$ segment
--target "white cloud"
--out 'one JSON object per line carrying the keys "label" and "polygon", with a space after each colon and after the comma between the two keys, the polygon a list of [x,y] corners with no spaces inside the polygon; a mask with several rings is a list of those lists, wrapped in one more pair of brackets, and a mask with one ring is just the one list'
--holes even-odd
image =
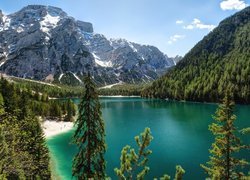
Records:
{"label": "white cloud", "polygon": [[178,20],[177,19],[176,24],[183,24],[185,22],[182,20]]}
{"label": "white cloud", "polygon": [[190,25],[185,26],[182,28],[187,29],[191,30],[195,28],[194,26],[190,24]]}
{"label": "white cloud", "polygon": [[225,0],[221,2],[220,5],[221,9],[224,10],[235,10],[233,9],[237,10],[241,10],[248,6],[248,4],[246,4],[244,0]]}
{"label": "white cloud", "polygon": [[191,30],[194,29],[206,29],[210,31],[214,29],[216,27],[215,25],[205,24],[201,22],[198,18],[194,18],[191,24],[184,26],[182,27],[185,29]]}
{"label": "white cloud", "polygon": [[173,44],[173,43],[178,41],[178,40],[186,38],[185,37],[185,35],[182,35],[176,34],[172,36],[171,36],[168,41],[168,44]]}

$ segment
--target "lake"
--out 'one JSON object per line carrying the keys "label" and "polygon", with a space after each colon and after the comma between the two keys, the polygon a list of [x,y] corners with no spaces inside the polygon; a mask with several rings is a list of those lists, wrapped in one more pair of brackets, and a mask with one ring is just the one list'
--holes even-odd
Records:
{"label": "lake", "polygon": [[[123,147],[128,144],[137,149],[134,140],[134,136],[138,135],[143,131],[145,127],[150,127],[152,134],[154,138],[149,148],[154,152],[150,156],[148,166],[150,167],[150,171],[146,179],[152,179],[155,177],[160,177],[164,174],[169,174],[173,179],[175,171],[175,165],[181,165],[185,170],[184,179],[203,179],[206,177],[203,170],[199,165],[208,161],[209,154],[208,151],[214,138],[208,129],[208,125],[213,122],[211,115],[214,114],[218,105],[214,104],[209,104],[185,102],[179,102],[160,100],[155,100],[139,98],[130,98],[126,97],[116,98],[110,98],[106,97],[100,99],[102,107],[102,115],[105,122],[106,134],[107,151],[105,156],[107,161],[107,175],[113,179],[117,179],[114,173],[114,168],[120,166],[120,154]],[[69,132],[55,136],[47,140],[47,142],[55,168],[57,174],[64,180],[71,179],[71,167],[72,159],[76,152],[76,147],[70,144],[73,130]],[[237,105],[235,111],[237,116],[236,125],[240,128],[250,126],[250,106],[244,105]],[[240,155],[250,161],[250,153],[245,152],[241,152]],[[245,143],[250,143],[250,138],[242,137]],[[76,104],[79,101],[75,100]]]}

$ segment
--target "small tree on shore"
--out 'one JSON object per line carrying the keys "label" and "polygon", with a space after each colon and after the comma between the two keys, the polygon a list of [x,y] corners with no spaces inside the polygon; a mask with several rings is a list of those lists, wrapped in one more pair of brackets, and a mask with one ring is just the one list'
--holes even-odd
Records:
{"label": "small tree on shore", "polygon": [[84,79],[85,89],[85,93],[79,105],[79,114],[77,119],[75,123],[76,127],[77,127],[73,137],[73,142],[78,146],[78,151],[74,158],[73,163],[72,171],[73,175],[78,179],[105,179],[105,165],[104,154],[106,150],[105,140],[104,139],[105,135],[104,126],[104,122],[101,116],[101,108],[100,104],[94,83],[91,78],[89,73],[88,76]]}

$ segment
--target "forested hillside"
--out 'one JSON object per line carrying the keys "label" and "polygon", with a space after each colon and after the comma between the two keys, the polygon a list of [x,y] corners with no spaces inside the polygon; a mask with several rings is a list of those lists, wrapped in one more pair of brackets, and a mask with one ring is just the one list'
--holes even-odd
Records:
{"label": "forested hillside", "polygon": [[5,79],[1,78],[0,81],[0,179],[51,179],[51,174],[49,164],[49,154],[38,116],[58,120],[72,121],[76,113],[75,104],[70,100],[50,100],[47,94],[32,90],[28,88],[30,86],[21,86],[12,82],[12,83]]}
{"label": "forested hillside", "polygon": [[3,79],[1,79],[0,86],[0,179],[51,179],[51,174],[49,164],[49,153],[45,143],[45,140],[38,118],[34,115],[38,113],[29,108],[32,102],[30,97],[28,96],[29,94],[23,90],[17,89],[14,85]]}
{"label": "forested hillside", "polygon": [[157,80],[149,87],[142,92],[142,96],[147,97],[167,98],[179,100],[184,100],[206,102],[218,102],[223,96],[227,89],[232,92],[236,103],[250,103],[250,7],[249,7],[224,20],[210,33],[187,53],[183,59],[173,68],[162,77]]}

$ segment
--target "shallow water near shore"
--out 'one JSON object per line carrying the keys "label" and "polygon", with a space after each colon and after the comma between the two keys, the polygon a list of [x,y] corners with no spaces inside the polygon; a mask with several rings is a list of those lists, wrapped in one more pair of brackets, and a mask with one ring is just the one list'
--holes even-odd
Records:
{"label": "shallow water near shore", "polygon": [[[200,164],[208,161],[209,154],[208,151],[213,141],[213,136],[208,130],[208,126],[213,120],[211,116],[217,108],[217,104],[207,104],[187,102],[175,102],[160,100],[153,100],[134,97],[119,97],[114,98],[110,97],[103,97],[100,99],[102,107],[103,118],[105,122],[106,134],[107,151],[105,156],[107,161],[107,175],[113,179],[117,179],[114,173],[114,168],[120,166],[120,154],[122,147],[128,144],[137,149],[134,141],[134,137],[142,132],[145,127],[150,127],[154,138],[150,146],[153,153],[150,157],[148,165],[150,167],[150,171],[146,179],[151,179],[154,177],[160,177],[164,174],[168,174],[174,178],[175,166],[179,164],[185,169],[186,173],[183,179],[205,179],[204,171],[200,168]],[[55,164],[55,172],[64,180],[72,179],[71,172],[72,159],[77,150],[75,146],[70,144],[74,129],[65,133],[49,138],[47,142],[51,155]],[[235,112],[237,116],[236,124],[240,129],[244,127],[250,126],[250,106],[241,105],[237,105]],[[250,161],[250,154],[242,151],[239,155]],[[242,137],[245,143],[250,143],[250,139],[246,136]],[[75,102],[77,103],[80,101],[76,99]]]}

